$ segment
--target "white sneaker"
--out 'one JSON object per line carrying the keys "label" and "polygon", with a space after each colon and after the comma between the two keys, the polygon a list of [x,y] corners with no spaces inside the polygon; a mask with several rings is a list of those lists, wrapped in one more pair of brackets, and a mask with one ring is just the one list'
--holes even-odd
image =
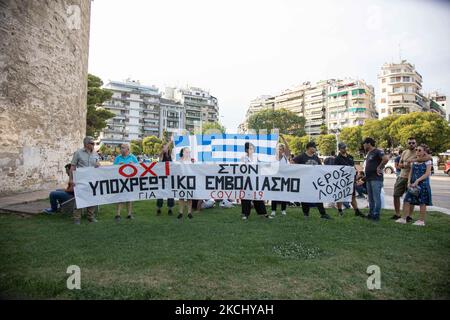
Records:
{"label": "white sneaker", "polygon": [[425,222],[422,220],[417,220],[417,221],[413,223],[413,225],[420,226],[425,226]]}
{"label": "white sneaker", "polygon": [[271,216],[275,217],[276,216],[276,212],[274,211],[272,211],[271,214]]}
{"label": "white sneaker", "polygon": [[243,216],[242,219],[243,220],[247,220],[248,219],[247,216]]}
{"label": "white sneaker", "polygon": [[281,213],[282,215],[286,215],[286,211],[282,211]]}
{"label": "white sneaker", "polygon": [[400,218],[395,221],[397,223],[406,224],[407,222],[405,218]]}

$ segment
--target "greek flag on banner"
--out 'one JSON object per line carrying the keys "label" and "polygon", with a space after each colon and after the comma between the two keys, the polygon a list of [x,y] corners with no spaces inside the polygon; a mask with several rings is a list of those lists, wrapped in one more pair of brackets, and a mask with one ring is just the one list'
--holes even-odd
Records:
{"label": "greek flag on banner", "polygon": [[271,162],[276,161],[276,148],[278,140],[278,133],[270,134],[220,134],[198,135],[176,135],[173,137],[175,158],[173,159],[179,160],[180,156],[180,150],[185,147],[190,147],[191,157],[197,162],[240,162],[245,153],[245,143],[249,142],[253,144],[255,148],[254,157],[260,162]]}

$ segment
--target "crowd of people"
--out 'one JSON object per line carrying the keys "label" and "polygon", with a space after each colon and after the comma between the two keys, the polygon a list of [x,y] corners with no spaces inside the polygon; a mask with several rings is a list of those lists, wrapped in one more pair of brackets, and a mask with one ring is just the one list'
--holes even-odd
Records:
{"label": "crowd of people", "polygon": [[[338,154],[333,154],[322,162],[317,153],[316,144],[312,141],[307,143],[305,151],[295,157],[291,152],[284,136],[280,135],[281,140],[277,146],[276,160],[282,165],[300,164],[313,166],[322,165],[348,166],[355,167],[354,188],[350,203],[341,202],[335,203],[339,215],[343,216],[343,205],[347,208],[352,207],[356,216],[379,222],[382,208],[382,195],[384,167],[389,160],[389,156],[376,146],[376,142],[373,138],[367,137],[362,142],[365,158],[363,169],[356,165],[353,156],[349,154],[345,143],[338,143]],[[419,219],[412,224],[419,226],[425,226],[426,207],[432,205],[432,197],[430,185],[430,176],[432,168],[432,160],[429,148],[424,144],[418,145],[414,137],[409,137],[407,147],[396,159],[397,177],[394,188],[394,207],[395,213],[392,218],[398,223],[406,224],[413,221],[412,214],[415,206],[419,206],[420,210]],[[51,207],[43,211],[48,214],[54,214],[60,206],[74,197],[74,190],[73,173],[77,168],[88,167],[99,167],[100,156],[94,150],[95,143],[93,137],[86,137],[83,141],[84,147],[75,152],[70,163],[65,168],[70,179],[67,188],[54,191],[50,193],[50,199]],[[316,207],[322,219],[332,219],[327,213],[323,203],[311,203],[307,202],[293,203],[282,201],[271,201],[271,214],[267,212],[265,201],[240,199],[242,220],[247,220],[253,207],[258,215],[268,219],[273,219],[276,215],[277,208],[281,207],[281,215],[286,215],[286,208],[291,205],[301,206],[302,211],[305,218],[309,217],[311,207]],[[193,210],[200,210],[214,207],[216,201],[212,199],[178,199],[178,219],[182,219],[186,212],[189,219],[193,219]],[[120,148],[120,154],[114,158],[114,165],[126,164],[139,162],[138,158],[130,153],[130,148],[128,144],[122,144]],[[257,163],[259,158],[255,154],[255,146],[249,142],[245,142],[245,154],[240,160],[245,163]],[[132,202],[117,203],[115,218],[117,222],[121,221],[121,208],[126,206],[127,214],[127,219],[133,219],[132,208]],[[171,149],[173,143],[169,142],[164,145],[159,156],[159,161],[173,161]],[[186,164],[193,163],[189,148],[185,147],[180,151],[179,162]],[[367,193],[369,211],[368,215],[364,215],[358,207],[357,198],[365,197]],[[95,213],[95,207],[88,207],[86,209],[88,222],[96,222]],[[173,215],[175,199],[166,199],[168,215]],[[156,215],[161,215],[165,199],[157,199],[156,204],[157,209]],[[75,224],[80,224],[81,210],[75,208],[73,216]],[[222,200],[220,207],[233,207],[235,203],[229,200]],[[401,200],[403,196],[403,212],[401,208]]]}

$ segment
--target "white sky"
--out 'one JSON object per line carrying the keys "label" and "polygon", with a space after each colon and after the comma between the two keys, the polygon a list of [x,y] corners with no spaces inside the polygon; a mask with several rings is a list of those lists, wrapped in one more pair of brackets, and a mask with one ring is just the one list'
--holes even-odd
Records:
{"label": "white sky", "polygon": [[106,82],[110,80],[123,80],[129,77],[145,84],[158,86],[162,90],[167,86],[182,86],[187,84],[207,89],[219,99],[220,121],[226,127],[228,132],[235,132],[239,123],[243,120],[250,100],[262,94],[277,94],[282,90],[306,81],[314,81],[323,79],[353,77],[363,79],[377,88],[377,75],[383,62],[399,62],[399,43],[401,48],[401,57],[414,64],[423,77],[424,92],[436,89],[450,94],[450,68],[450,4],[444,1],[348,1],[214,0],[94,0],[92,4],[89,63],[89,72],[99,76]]}

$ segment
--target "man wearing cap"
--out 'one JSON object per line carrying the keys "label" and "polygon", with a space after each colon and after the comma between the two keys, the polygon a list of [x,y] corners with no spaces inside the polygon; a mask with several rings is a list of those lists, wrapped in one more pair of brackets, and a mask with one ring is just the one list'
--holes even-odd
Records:
{"label": "man wearing cap", "polygon": [[[334,163],[334,165],[346,166],[350,166],[355,167],[354,161],[353,157],[349,154],[347,152],[347,145],[342,142],[338,144],[339,153],[336,157]],[[355,216],[365,217],[359,209],[357,205],[355,190],[356,180],[355,180],[353,185],[353,189],[352,198],[351,204],[355,212]],[[338,210],[340,215],[343,215],[342,204],[342,202],[338,202],[337,205]]]}
{"label": "man wearing cap", "polygon": [[366,153],[365,174],[365,178],[369,201],[369,214],[367,218],[374,221],[379,221],[381,209],[381,191],[383,187],[383,174],[384,168],[389,159],[389,157],[381,150],[375,147],[376,143],[373,138],[368,137],[363,140],[363,147]]}
{"label": "man wearing cap", "polygon": [[[69,183],[75,186],[73,182],[73,172],[76,168],[89,167],[99,167],[99,155],[94,150],[95,143],[93,137],[87,136],[83,140],[84,147],[76,151],[73,156],[71,163]],[[85,208],[87,211],[88,222],[97,222],[94,216],[95,206]],[[80,224],[81,214],[81,209],[76,209],[73,214],[74,218],[74,223],[78,225]]]}

